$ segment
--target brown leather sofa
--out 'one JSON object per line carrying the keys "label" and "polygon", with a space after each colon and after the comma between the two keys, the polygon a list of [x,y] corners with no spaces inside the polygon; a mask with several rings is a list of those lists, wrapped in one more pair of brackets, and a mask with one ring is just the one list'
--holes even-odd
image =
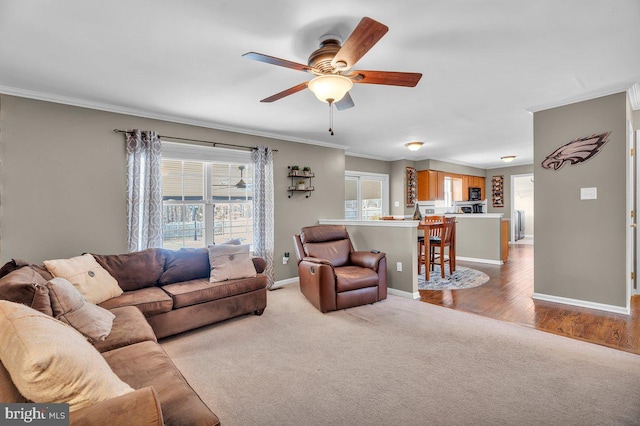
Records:
{"label": "brown leather sofa", "polygon": [[[156,339],[248,313],[261,315],[266,307],[266,277],[262,273],[266,264],[262,258],[252,258],[258,275],[254,277],[210,283],[208,249],[179,249],[177,251],[154,249],[118,255],[92,255],[117,280],[124,293],[99,305],[115,314],[112,330],[107,339],[94,345],[118,377],[137,391],[74,411],[71,415],[71,424],[84,425],[122,424],[133,425],[220,425],[217,416],[205,405],[158,343]],[[43,312],[43,297],[48,300],[48,294],[39,294],[42,288],[26,282],[1,289],[6,299],[33,307]],[[0,402],[26,402],[13,383],[8,372],[0,362]],[[32,269],[44,282],[53,278],[45,267],[13,259],[0,269],[0,278],[22,268]],[[40,305],[36,307],[36,297]]]}
{"label": "brown leather sofa", "polygon": [[253,262],[258,273],[256,277],[238,279],[214,283],[209,282],[210,267],[207,248],[194,248],[177,250],[153,249],[118,255],[92,255],[117,281],[124,292],[121,296],[104,301],[100,306],[107,309],[124,306],[136,306],[141,310],[158,338],[165,337],[234,317],[250,313],[261,315],[266,307],[266,276],[262,274],[266,264],[262,258],[254,257]]}
{"label": "brown leather sofa", "polygon": [[387,270],[385,253],[355,251],[345,227],[341,225],[318,225],[303,228],[300,234],[294,235],[294,243],[298,264],[300,290],[311,303],[322,312],[333,311],[376,302],[387,298]]}
{"label": "brown leather sofa", "polygon": [[[112,330],[107,339],[94,345],[118,377],[136,390],[130,393],[85,407],[71,413],[70,418],[70,425],[159,425],[175,425],[179,426],[196,425],[220,425],[219,419],[203,402],[187,382],[157,341],[153,331],[140,310],[131,306],[117,308],[110,310],[115,316]],[[21,395],[4,366],[0,362],[0,402],[11,403],[20,403],[29,402]]]}

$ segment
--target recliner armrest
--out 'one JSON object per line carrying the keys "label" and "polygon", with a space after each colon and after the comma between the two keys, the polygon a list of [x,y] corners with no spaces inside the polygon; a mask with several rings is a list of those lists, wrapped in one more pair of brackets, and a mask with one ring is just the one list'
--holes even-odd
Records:
{"label": "recliner armrest", "polygon": [[304,261],[315,263],[318,264],[325,264],[333,266],[328,260],[319,258],[309,257],[305,257],[301,260]]}
{"label": "recliner armrest", "polygon": [[353,265],[374,270],[376,272],[378,271],[378,267],[379,263],[382,258],[386,257],[386,253],[381,252],[377,253],[361,251],[357,251],[350,254],[350,261]]}

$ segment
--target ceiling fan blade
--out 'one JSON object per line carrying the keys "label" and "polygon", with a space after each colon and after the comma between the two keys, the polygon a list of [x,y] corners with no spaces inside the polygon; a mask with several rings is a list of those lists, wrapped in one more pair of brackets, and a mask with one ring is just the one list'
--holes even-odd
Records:
{"label": "ceiling fan blade", "polygon": [[261,102],[266,102],[268,103],[273,102],[282,98],[298,92],[307,88],[309,82],[305,82],[290,88],[271,96],[260,101]]}
{"label": "ceiling fan blade", "polygon": [[339,101],[334,104],[335,105],[337,110],[341,111],[350,108],[354,107],[355,105],[348,91],[343,98]]}
{"label": "ceiling fan blade", "polygon": [[311,72],[312,68],[307,65],[302,64],[258,53],[254,52],[249,52],[242,55],[242,56],[247,58],[266,63],[284,67],[289,68],[300,71]]}
{"label": "ceiling fan blade", "polygon": [[[344,43],[341,48],[332,60],[331,66],[341,69],[350,69],[385,35],[388,30],[387,26],[367,17],[364,17],[350,36]],[[346,64],[342,66],[339,65]]]}
{"label": "ceiling fan blade", "polygon": [[368,84],[375,84],[399,86],[415,87],[422,77],[422,73],[397,72],[362,70],[358,70],[349,76],[355,83]]}

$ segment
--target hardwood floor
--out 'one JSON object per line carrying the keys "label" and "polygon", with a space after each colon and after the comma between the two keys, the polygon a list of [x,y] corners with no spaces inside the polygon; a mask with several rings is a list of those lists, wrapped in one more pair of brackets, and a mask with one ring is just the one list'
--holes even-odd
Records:
{"label": "hardwood floor", "polygon": [[532,299],[533,289],[533,260],[534,246],[526,245],[512,245],[509,249],[509,260],[502,266],[458,261],[458,265],[469,267],[485,272],[491,278],[488,283],[476,288],[453,291],[449,290],[441,291],[419,290],[422,301],[509,322],[516,323],[560,335],[606,346],[640,355],[640,295],[633,296],[631,304],[631,314],[628,316]]}

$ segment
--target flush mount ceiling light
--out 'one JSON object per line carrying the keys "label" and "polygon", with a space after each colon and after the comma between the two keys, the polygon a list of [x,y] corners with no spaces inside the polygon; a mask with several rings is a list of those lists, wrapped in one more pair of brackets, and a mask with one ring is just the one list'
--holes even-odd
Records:
{"label": "flush mount ceiling light", "polygon": [[353,82],[348,78],[341,75],[332,74],[330,75],[322,75],[314,78],[308,83],[308,87],[320,101],[330,103],[336,102],[340,101],[353,86]]}
{"label": "flush mount ceiling light", "polygon": [[503,162],[508,163],[512,162],[516,157],[517,156],[505,156],[501,157],[501,159]]}
{"label": "flush mount ceiling light", "polygon": [[411,151],[416,151],[420,149],[423,145],[425,143],[421,142],[415,141],[414,142],[410,142],[405,144],[405,147]]}

